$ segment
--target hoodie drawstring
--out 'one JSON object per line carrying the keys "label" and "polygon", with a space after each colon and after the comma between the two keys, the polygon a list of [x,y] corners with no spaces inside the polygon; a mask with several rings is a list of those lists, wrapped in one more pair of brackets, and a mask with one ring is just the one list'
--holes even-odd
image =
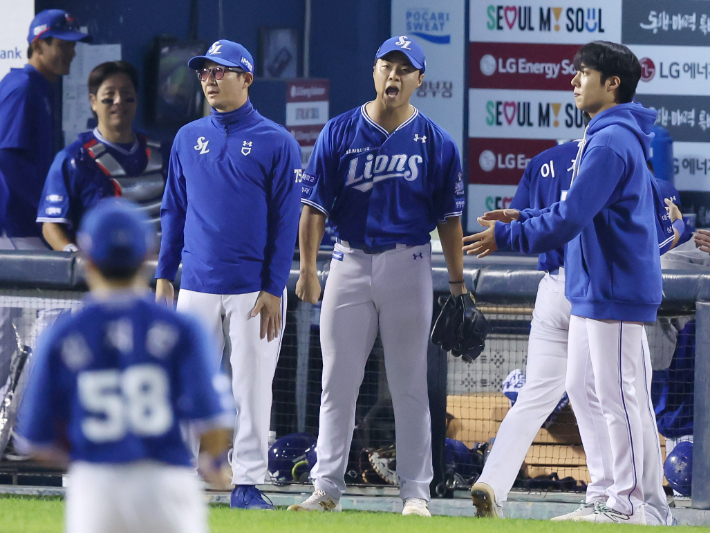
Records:
{"label": "hoodie drawstring", "polygon": [[573,166],[573,171],[571,180],[570,185],[570,189],[575,179],[578,176],[581,163],[582,156],[586,145],[586,137],[589,126],[588,125],[585,129],[583,137],[578,144],[578,150]]}

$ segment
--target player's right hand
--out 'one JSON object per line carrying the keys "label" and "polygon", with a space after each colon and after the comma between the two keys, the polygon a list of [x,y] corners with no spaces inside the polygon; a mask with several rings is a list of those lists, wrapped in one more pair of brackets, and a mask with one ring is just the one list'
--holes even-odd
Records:
{"label": "player's right hand", "polygon": [[169,280],[160,278],[156,280],[156,302],[165,302],[167,305],[172,306],[174,301],[174,294],[175,292],[173,284]]}
{"label": "player's right hand", "polygon": [[321,287],[317,272],[318,271],[310,271],[308,272],[301,272],[296,285],[296,295],[305,302],[316,304],[320,297],[321,291]]}
{"label": "player's right hand", "polygon": [[702,229],[698,229],[694,237],[694,241],[697,247],[703,252],[710,253],[710,231]]}
{"label": "player's right hand", "polygon": [[498,210],[487,212],[480,218],[487,221],[499,221],[505,223],[509,223],[514,220],[518,220],[520,216],[520,212],[515,209],[502,209]]}

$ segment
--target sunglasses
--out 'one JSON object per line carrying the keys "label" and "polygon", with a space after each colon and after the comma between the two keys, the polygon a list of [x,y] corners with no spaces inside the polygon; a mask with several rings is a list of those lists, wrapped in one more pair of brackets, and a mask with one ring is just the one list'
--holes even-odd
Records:
{"label": "sunglasses", "polygon": [[203,82],[207,80],[211,74],[215,80],[222,80],[225,74],[225,72],[230,71],[239,73],[243,73],[244,71],[240,69],[227,67],[215,67],[211,68],[203,68],[196,71],[197,76],[199,81]]}

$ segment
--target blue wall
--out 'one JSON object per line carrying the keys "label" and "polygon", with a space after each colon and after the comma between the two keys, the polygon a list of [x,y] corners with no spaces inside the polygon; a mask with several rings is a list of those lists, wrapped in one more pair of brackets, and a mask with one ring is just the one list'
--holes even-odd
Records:
{"label": "blue wall", "polygon": [[[371,74],[374,55],[381,42],[390,36],[390,0],[356,0],[349,2],[338,0],[312,0],[311,77],[328,78],[331,82],[331,117],[350,109],[373,97],[374,93]],[[97,44],[121,44],[124,59],[136,65],[143,77],[144,62],[152,40],[156,35],[169,34],[181,39],[189,38],[190,0],[123,0],[119,2],[104,0],[36,0],[36,10],[59,8],[69,11],[81,25],[88,26]],[[222,0],[225,35],[219,36],[219,0],[199,0],[198,39],[210,43],[222,37],[240,42],[250,50],[256,59],[259,27],[297,27],[302,36],[305,4],[303,0]],[[143,110],[139,109],[138,120],[140,124]]]}

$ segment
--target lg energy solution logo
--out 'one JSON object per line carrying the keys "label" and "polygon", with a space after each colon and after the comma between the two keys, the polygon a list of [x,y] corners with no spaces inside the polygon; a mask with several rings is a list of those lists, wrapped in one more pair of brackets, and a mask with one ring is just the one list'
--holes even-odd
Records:
{"label": "lg energy solution logo", "polygon": [[451,34],[449,26],[451,16],[450,12],[435,10],[427,8],[409,8],[406,12],[406,32],[429,42],[436,44],[450,44],[451,38]]}

